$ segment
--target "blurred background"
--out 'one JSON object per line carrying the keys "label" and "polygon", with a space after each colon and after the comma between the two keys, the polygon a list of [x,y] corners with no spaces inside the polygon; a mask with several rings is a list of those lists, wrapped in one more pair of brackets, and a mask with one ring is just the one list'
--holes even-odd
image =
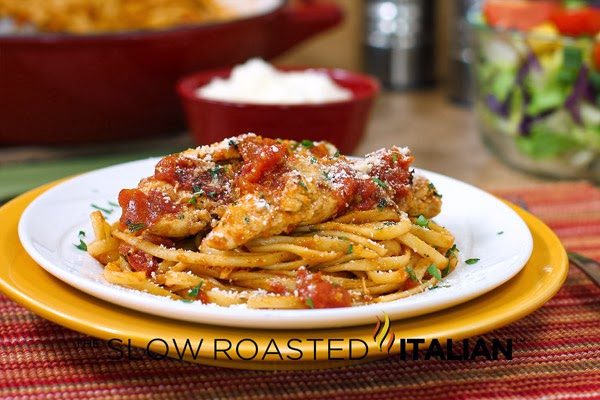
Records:
{"label": "blurred background", "polygon": [[[204,103],[193,92],[200,83],[198,76],[179,86],[179,100],[174,84],[189,74],[232,67],[258,55],[278,66],[323,67],[341,87],[357,84],[348,81],[376,77],[382,88],[372,99],[360,99],[355,87],[353,105],[320,105],[321,111],[332,118],[303,113],[298,122],[274,109],[266,113],[272,121],[286,119],[291,124],[310,123],[339,135],[342,149],[358,155],[391,145],[410,146],[416,157],[416,165],[486,187],[500,187],[541,182],[551,178],[599,180],[600,112],[597,108],[600,80],[595,61],[596,35],[600,28],[600,17],[593,3],[537,0],[312,0],[281,2],[273,0],[262,10],[265,1],[224,1],[232,9],[259,7],[244,17],[214,14],[214,20],[204,20],[179,8],[184,0],[148,0],[152,19],[123,25],[129,14],[139,16],[139,9],[119,9],[119,0],[111,0],[105,24],[90,25],[87,19],[99,12],[76,14],[87,0],[71,0],[80,6],[54,10],[44,17],[41,6],[31,15],[22,1],[0,0],[0,175],[0,198],[4,200],[48,181],[114,163],[176,151],[219,137],[234,136],[232,121],[251,131],[272,134],[257,121],[260,110],[252,108],[252,123],[243,125],[244,117]],[[169,22],[167,9],[187,21],[183,29]],[[333,68],[360,74],[355,77],[335,75]],[[202,13],[210,16],[212,3],[206,0]],[[229,127],[215,133],[215,125]]]}
{"label": "blurred background", "polygon": [[477,1],[434,1],[400,2],[357,0],[333,0],[345,12],[345,19],[339,26],[311,41],[301,44],[287,54],[274,61],[292,65],[315,65],[344,68],[359,71],[364,71],[368,62],[365,58],[368,52],[365,48],[366,32],[370,22],[369,11],[383,6],[384,10],[387,4],[398,7],[416,5],[422,8],[432,16],[431,24],[422,28],[433,35],[434,59],[429,60],[434,68],[436,78],[443,83],[447,77],[449,65],[448,61],[449,49],[452,44],[450,34],[456,22],[455,13],[461,12],[460,8],[467,4],[473,4]]}

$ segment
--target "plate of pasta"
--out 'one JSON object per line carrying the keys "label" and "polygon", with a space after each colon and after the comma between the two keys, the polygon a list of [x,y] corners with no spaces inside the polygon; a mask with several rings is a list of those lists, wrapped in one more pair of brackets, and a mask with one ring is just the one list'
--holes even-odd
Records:
{"label": "plate of pasta", "polygon": [[395,146],[377,151],[360,158],[343,156],[331,145],[325,142],[277,140],[246,134],[157,159],[142,160],[101,169],[68,180],[42,194],[27,207],[19,223],[19,238],[27,253],[49,273],[84,292],[120,306],[174,319],[227,326],[261,328],[319,328],[348,326],[371,323],[384,313],[392,320],[425,314],[465,302],[497,287],[517,274],[529,259],[532,249],[532,236],[523,220],[500,200],[472,186],[446,176],[412,167],[413,157],[409,149]]}

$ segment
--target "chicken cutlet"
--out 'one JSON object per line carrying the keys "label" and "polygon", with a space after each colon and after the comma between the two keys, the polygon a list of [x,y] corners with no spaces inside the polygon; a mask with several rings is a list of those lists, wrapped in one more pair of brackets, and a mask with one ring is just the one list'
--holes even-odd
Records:
{"label": "chicken cutlet", "polygon": [[325,221],[350,211],[392,207],[412,215],[423,215],[430,218],[438,214],[441,207],[441,199],[428,179],[414,176],[410,168],[413,158],[408,149],[396,147],[378,150],[362,159],[349,158],[340,154],[334,146],[324,142],[275,140],[251,134],[246,134],[207,146],[203,146],[165,157],[156,166],[154,175],[141,180],[137,188],[122,190],[118,198],[123,211],[120,220],[121,228],[137,234],[175,238],[182,238],[204,233],[202,245],[221,250],[231,250],[243,245],[252,239],[290,232],[296,227]]}

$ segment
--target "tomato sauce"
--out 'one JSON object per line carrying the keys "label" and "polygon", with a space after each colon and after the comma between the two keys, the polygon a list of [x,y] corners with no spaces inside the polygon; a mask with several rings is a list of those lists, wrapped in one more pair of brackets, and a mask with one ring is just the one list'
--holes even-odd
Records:
{"label": "tomato sauce", "polygon": [[205,291],[199,290],[199,291],[196,297],[196,300],[198,300],[202,303],[206,305],[209,301],[208,297]]}
{"label": "tomato sauce", "polygon": [[196,180],[196,176],[195,172],[197,165],[194,160],[174,154],[165,157],[159,161],[155,168],[154,178],[171,184],[172,185],[178,185],[186,190],[192,190]]}
{"label": "tomato sauce", "polygon": [[271,291],[278,294],[285,294],[288,292],[287,291],[284,285],[280,282],[269,282],[270,290]]}
{"label": "tomato sauce", "polygon": [[123,243],[119,245],[119,253],[124,256],[127,260],[132,269],[139,272],[145,272],[146,276],[150,276],[153,272],[157,270],[160,260],[141,250],[132,248],[132,247]]}
{"label": "tomato sauce", "polygon": [[379,202],[384,194],[379,189],[377,185],[373,180],[356,177],[349,166],[341,163],[337,165],[337,172],[333,175],[340,176],[339,178],[334,178],[336,182],[335,186],[337,189],[333,194],[337,197],[338,205],[338,214],[351,210],[369,210],[375,207]]}
{"label": "tomato sauce", "polygon": [[326,145],[322,143],[320,143],[310,148],[310,152],[317,157],[322,158],[329,156],[329,151]]}
{"label": "tomato sauce", "polygon": [[412,157],[406,157],[397,152],[390,152],[382,155],[370,172],[370,179],[355,174],[349,166],[341,162],[335,165],[334,178],[337,190],[334,194],[338,197],[338,213],[354,210],[369,210],[380,204],[385,205],[386,192],[392,194],[395,201],[399,201],[409,194],[412,177],[409,167],[412,161]]}
{"label": "tomato sauce", "polygon": [[154,178],[158,180],[163,181],[187,191],[194,192],[199,189],[212,200],[224,202],[229,200],[229,194],[226,189],[229,178],[226,174],[223,166],[217,164],[212,168],[207,168],[201,165],[199,161],[177,155],[169,155],[161,160],[155,167],[155,171]]}
{"label": "tomato sauce", "polygon": [[413,160],[413,156],[406,156],[396,151],[391,151],[383,155],[380,162],[372,168],[370,175],[377,178],[391,188],[394,193],[394,200],[399,201],[406,197],[410,191],[410,189],[412,182],[412,172],[408,169]]}
{"label": "tomato sauce", "polygon": [[122,214],[120,218],[120,223],[122,228],[127,228],[133,233],[140,231],[150,226],[162,216],[169,214],[174,214],[181,210],[180,205],[172,202],[169,198],[158,191],[152,191],[147,195],[139,189],[124,189],[119,192],[118,201],[122,209]]}
{"label": "tomato sauce", "polygon": [[326,281],[322,278],[321,273],[309,273],[306,269],[302,268],[297,271],[296,289],[297,287],[298,295],[307,305],[317,308],[329,308],[346,307],[351,305],[352,301],[350,294],[346,289],[332,284]]}
{"label": "tomato sauce", "polygon": [[402,290],[409,290],[414,288],[420,285],[420,283],[410,278],[409,278],[404,282]]}
{"label": "tomato sauce", "polygon": [[175,248],[175,241],[172,240],[166,237],[159,236],[151,234],[146,232],[144,235],[144,239],[156,245],[161,245],[168,248]]}
{"label": "tomato sauce", "polygon": [[285,160],[290,155],[287,146],[272,139],[266,138],[249,138],[238,145],[239,151],[244,161],[244,163],[236,179],[236,186],[240,189],[242,193],[247,193],[255,191],[258,185],[272,189],[278,189],[283,183],[282,179],[278,179],[284,171]]}

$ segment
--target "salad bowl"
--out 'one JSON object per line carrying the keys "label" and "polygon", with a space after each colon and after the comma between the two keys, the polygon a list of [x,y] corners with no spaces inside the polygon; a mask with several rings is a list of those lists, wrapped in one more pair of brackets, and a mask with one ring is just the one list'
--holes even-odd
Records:
{"label": "salad bowl", "polygon": [[[469,17],[473,33],[474,67],[476,88],[475,109],[481,134],[490,148],[509,164],[534,173],[559,178],[579,178],[600,180],[600,45],[594,36],[600,31],[600,9],[584,8],[572,17],[572,11],[562,9],[558,2],[519,2],[530,9],[523,16],[503,10],[514,0],[505,2],[491,1],[484,3],[483,12],[475,8]],[[586,25],[593,17],[599,26]],[[589,13],[588,17],[581,17],[583,12]],[[577,24],[585,26],[578,29]]]}

